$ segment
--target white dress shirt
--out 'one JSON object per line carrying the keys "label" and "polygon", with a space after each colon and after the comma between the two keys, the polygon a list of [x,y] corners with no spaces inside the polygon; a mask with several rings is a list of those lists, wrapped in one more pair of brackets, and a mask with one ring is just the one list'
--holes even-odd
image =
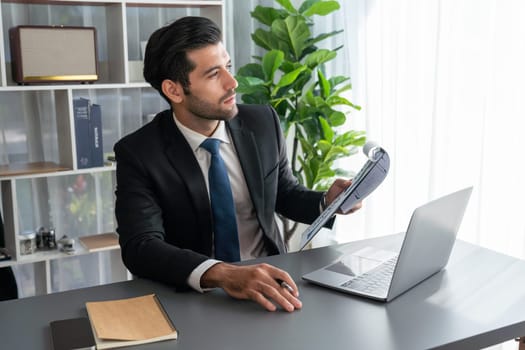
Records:
{"label": "white dress shirt", "polygon": [[[233,195],[239,239],[241,260],[246,260],[268,255],[264,246],[263,233],[256,217],[256,214],[236,151],[225,125],[224,121],[220,121],[216,131],[209,137],[221,140],[220,148],[220,153],[227,169]],[[174,119],[177,126],[191,147],[204,176],[205,182],[209,193],[208,171],[211,159],[210,153],[199,146],[207,137],[192,130],[181,124],[174,114]],[[188,279],[188,284],[194,289],[201,292],[203,291],[200,285],[200,280],[203,274],[212,266],[221,261],[210,259],[201,264],[193,270]]]}

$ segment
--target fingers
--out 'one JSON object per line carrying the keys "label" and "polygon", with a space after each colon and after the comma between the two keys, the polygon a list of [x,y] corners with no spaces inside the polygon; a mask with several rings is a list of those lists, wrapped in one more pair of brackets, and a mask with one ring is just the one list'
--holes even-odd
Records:
{"label": "fingers", "polygon": [[[253,288],[250,292],[253,300],[257,302],[270,311],[276,311],[275,304],[279,306],[286,311],[291,312],[302,307],[302,303],[298,298],[299,295],[297,286],[288,273],[273,266],[266,264],[251,266],[254,274],[252,280]],[[291,291],[284,286],[287,284],[293,290]]]}
{"label": "fingers", "polygon": [[277,307],[261,293],[256,291],[252,291],[248,294],[250,295],[249,299],[253,300],[264,307],[266,310],[271,311],[276,311]]}
{"label": "fingers", "polygon": [[351,209],[349,212],[349,213],[353,213],[362,208],[362,201],[359,202],[352,208]]}
{"label": "fingers", "polygon": [[261,284],[259,290],[252,290],[249,292],[250,298],[258,303],[262,306],[269,311],[274,311],[277,309],[276,305],[280,306],[280,307],[286,311],[291,312],[297,309],[301,308],[302,305],[300,301],[293,296],[289,291],[279,286],[277,287],[272,285],[266,284]]}
{"label": "fingers", "polygon": [[280,285],[276,286],[272,285],[265,285],[263,293],[265,297],[270,299],[277,304],[282,307],[285,311],[291,312],[302,307],[301,301],[294,296],[288,289]]}
{"label": "fingers", "polygon": [[352,184],[352,180],[338,179],[336,179],[330,187],[327,192],[326,198],[327,204],[329,204],[342,192],[348,187]]}
{"label": "fingers", "polygon": [[[302,308],[302,304],[298,297],[299,295],[297,286],[288,273],[273,266],[266,264],[259,264],[257,265],[239,266],[229,265],[221,279],[222,281],[218,286],[222,287],[230,296],[240,299],[250,299],[258,303],[269,311],[275,311],[278,306],[289,312]],[[291,291],[284,285],[288,285],[292,290]]]}
{"label": "fingers", "polygon": [[[277,301],[279,301],[275,299],[284,300],[280,298],[283,297],[296,309],[302,308],[302,302],[298,299],[299,295],[298,287],[290,276],[285,272],[281,270],[277,270],[284,275],[280,278],[276,278],[275,283],[272,287],[278,291],[280,295],[277,295],[271,298]],[[289,311],[293,311],[293,309],[284,308]],[[282,306],[282,303],[278,303]]]}
{"label": "fingers", "polygon": [[[336,179],[332,185],[329,189],[326,196],[326,200],[328,205],[334,200],[335,200],[337,196],[352,184],[352,180]],[[356,212],[358,210],[362,208],[362,202],[363,201],[359,202],[347,212],[347,214]],[[339,210],[338,210],[337,214],[344,214]]]}
{"label": "fingers", "polygon": [[276,284],[281,288],[288,290],[293,296],[298,297],[299,295],[298,288],[294,281],[288,273],[284,271],[269,265],[266,266],[271,269],[271,273]]}

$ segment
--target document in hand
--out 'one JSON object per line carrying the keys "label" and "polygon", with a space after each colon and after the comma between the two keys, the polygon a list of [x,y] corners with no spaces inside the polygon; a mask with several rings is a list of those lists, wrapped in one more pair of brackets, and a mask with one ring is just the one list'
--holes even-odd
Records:
{"label": "document in hand", "polygon": [[156,295],[152,294],[134,298],[95,302],[87,302],[86,306],[98,349],[108,349],[126,346],[142,344],[172,339],[177,339],[177,331]]}
{"label": "document in hand", "polygon": [[339,210],[343,213],[349,212],[357,203],[361,201],[374,191],[383,181],[386,177],[388,173],[390,164],[390,159],[387,152],[372,141],[368,141],[363,148],[364,155],[367,155],[368,159],[356,176],[352,180],[352,184],[339,194],[332,202],[310,226],[302,233],[300,247],[299,251],[304,249],[326,223]]}

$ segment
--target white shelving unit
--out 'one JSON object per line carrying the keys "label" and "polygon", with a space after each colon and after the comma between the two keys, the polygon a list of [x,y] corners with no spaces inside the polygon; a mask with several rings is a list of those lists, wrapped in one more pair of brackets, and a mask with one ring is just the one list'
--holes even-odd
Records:
{"label": "white shelving unit", "polygon": [[[28,255],[21,255],[17,237],[22,231],[42,227],[55,227],[57,240],[64,235],[74,238],[86,235],[115,231],[114,207],[115,171],[114,165],[88,169],[77,169],[73,105],[73,100],[80,97],[87,98],[102,107],[104,153],[111,153],[114,143],[123,136],[135,130],[148,121],[151,115],[167,107],[166,103],[142,78],[142,59],[141,42],[146,41],[154,30],[182,16],[192,15],[209,17],[223,28],[225,12],[223,0],[155,0],[151,1],[127,0],[0,0],[0,34],[3,39],[0,43],[0,177],[2,214],[4,221],[6,246],[13,256],[12,260],[0,262],[0,266],[14,266],[23,286],[22,296],[42,294],[91,285],[128,279],[129,275],[121,261],[119,249],[104,252],[90,253],[83,249],[76,239],[76,254],[67,255],[58,251],[41,251]],[[91,84],[18,85],[11,77],[11,58],[8,30],[19,25],[95,26],[97,34],[99,81]],[[31,165],[37,168],[30,171],[13,173],[13,169]]]}

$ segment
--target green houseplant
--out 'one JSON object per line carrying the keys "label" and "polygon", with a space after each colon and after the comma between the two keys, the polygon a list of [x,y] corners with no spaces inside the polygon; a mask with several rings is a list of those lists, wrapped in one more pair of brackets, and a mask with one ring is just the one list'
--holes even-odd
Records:
{"label": "green houseplant", "polygon": [[[341,94],[351,89],[350,78],[343,76],[326,77],[324,64],[336,58],[337,52],[341,47],[331,50],[318,48],[317,44],[330,37],[339,34],[342,30],[321,34],[314,37],[311,30],[315,16],[325,16],[339,9],[341,5],[336,1],[306,0],[296,9],[289,0],[275,0],[283,7],[279,9],[269,7],[257,6],[250,15],[267,29],[259,28],[251,36],[254,43],[266,51],[262,57],[255,57],[257,63],[250,63],[238,69],[236,77],[239,84],[237,91],[241,94],[242,102],[250,104],[271,104],[278,113],[283,131],[286,137],[293,137],[293,146],[290,160],[293,173],[306,187],[316,190],[326,190],[336,176],[349,176],[348,172],[335,166],[335,160],[355,154],[357,146],[362,146],[366,139],[364,131],[352,131],[340,132],[336,129],[345,123],[350,110],[360,109]],[[297,225],[283,220],[285,236],[289,240]]]}

